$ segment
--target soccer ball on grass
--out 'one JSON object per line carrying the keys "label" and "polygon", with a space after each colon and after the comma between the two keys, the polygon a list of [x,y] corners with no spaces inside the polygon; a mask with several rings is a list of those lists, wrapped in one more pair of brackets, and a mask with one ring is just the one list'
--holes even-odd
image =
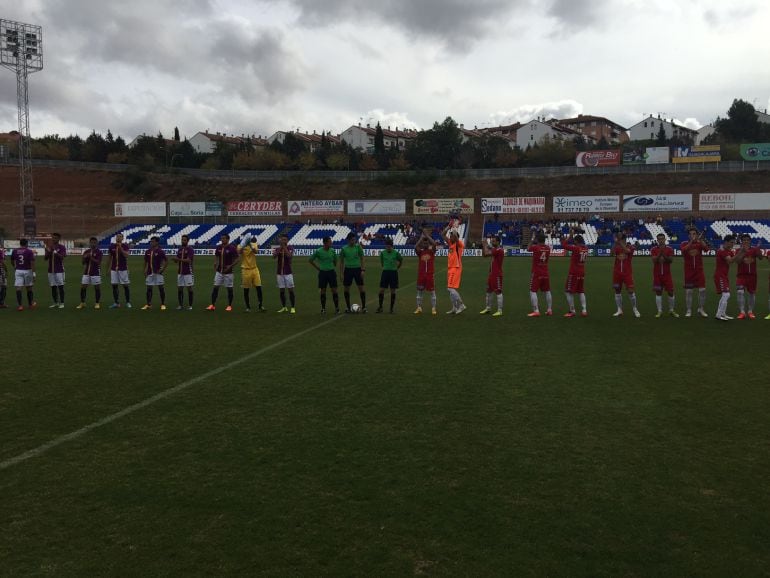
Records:
{"label": "soccer ball on grass", "polygon": [[360,305],[358,304],[353,304],[351,307],[351,311],[354,313],[359,313],[360,309]]}

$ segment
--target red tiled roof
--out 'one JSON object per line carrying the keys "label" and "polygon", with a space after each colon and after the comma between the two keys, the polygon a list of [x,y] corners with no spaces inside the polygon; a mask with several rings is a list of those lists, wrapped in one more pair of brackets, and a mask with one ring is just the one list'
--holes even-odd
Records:
{"label": "red tiled roof", "polygon": [[577,117],[557,120],[561,124],[581,124],[589,122],[598,122],[610,125],[616,127],[620,130],[624,131],[627,129],[616,123],[604,117],[597,116],[591,115],[580,115]]}

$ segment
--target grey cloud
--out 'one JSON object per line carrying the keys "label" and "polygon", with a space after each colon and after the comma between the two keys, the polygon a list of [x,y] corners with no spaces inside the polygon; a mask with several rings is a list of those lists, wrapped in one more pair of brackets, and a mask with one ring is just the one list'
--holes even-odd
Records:
{"label": "grey cloud", "polygon": [[554,0],[548,10],[547,14],[558,22],[559,28],[552,33],[552,35],[568,35],[586,28],[594,27],[602,21],[602,16],[605,6],[592,0]]}
{"label": "grey cloud", "polygon": [[752,17],[755,13],[757,9],[756,5],[747,4],[735,8],[731,7],[729,10],[723,9],[718,10],[712,9],[705,10],[702,15],[703,19],[711,28],[718,28],[733,25],[738,23],[742,20]]}
{"label": "grey cloud", "polygon": [[471,2],[464,0],[382,0],[378,2],[362,2],[355,0],[328,0],[321,2],[314,0],[286,0],[300,11],[299,23],[310,27],[324,26],[341,22],[356,22],[366,21],[384,24],[403,30],[410,36],[418,39],[425,38],[439,42],[451,52],[465,51],[492,30],[496,23],[503,21],[518,7],[528,4],[528,0],[478,0]]}

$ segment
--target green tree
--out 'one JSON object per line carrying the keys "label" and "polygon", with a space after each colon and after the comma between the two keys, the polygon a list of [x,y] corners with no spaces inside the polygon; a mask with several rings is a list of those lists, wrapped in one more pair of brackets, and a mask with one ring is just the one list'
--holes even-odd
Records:
{"label": "green tree", "polygon": [[407,149],[407,159],[413,167],[426,169],[448,169],[457,167],[460,162],[459,156],[462,145],[462,136],[457,124],[451,117],[447,117],[441,124],[435,122],[431,129],[419,132],[413,141]]}
{"label": "green tree", "polygon": [[759,138],[761,133],[764,132],[756,115],[756,111],[754,107],[751,103],[739,99],[735,99],[727,112],[727,118],[721,119],[717,119],[715,126],[719,141],[737,143],[744,142],[756,142]]}
{"label": "green tree", "polygon": [[178,127],[175,127],[174,130],[174,141],[179,142],[180,142],[180,135]]}
{"label": "green tree", "polygon": [[664,146],[667,142],[667,138],[663,122],[659,122],[659,129],[656,136],[656,146]]}

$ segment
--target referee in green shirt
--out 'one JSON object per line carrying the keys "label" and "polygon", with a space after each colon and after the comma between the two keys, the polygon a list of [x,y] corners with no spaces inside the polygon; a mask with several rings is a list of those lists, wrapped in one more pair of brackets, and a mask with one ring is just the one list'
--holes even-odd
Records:
{"label": "referee in green shirt", "polygon": [[398,286],[398,270],[402,266],[403,258],[401,254],[396,250],[394,250],[392,237],[385,240],[386,249],[380,253],[380,258],[382,269],[378,299],[379,299],[379,306],[375,313],[382,313],[385,289],[390,288],[390,313],[393,314]]}
{"label": "referee in green shirt", "polygon": [[343,281],[344,296],[346,304],[346,313],[351,313],[350,287],[354,280],[359,292],[361,303],[361,312],[366,314],[366,295],[364,283],[364,274],[365,270],[363,249],[357,241],[357,237],[356,233],[352,232],[347,235],[347,244],[343,246],[340,252],[340,270]]}
{"label": "referee in green shirt", "polygon": [[321,308],[321,315],[326,313],[327,286],[331,288],[333,301],[335,306],[335,313],[340,314],[337,288],[337,277],[336,273],[337,255],[336,251],[332,247],[331,239],[328,235],[323,238],[323,246],[317,249],[312,255],[309,260],[310,264],[318,270],[318,284],[320,296]]}

